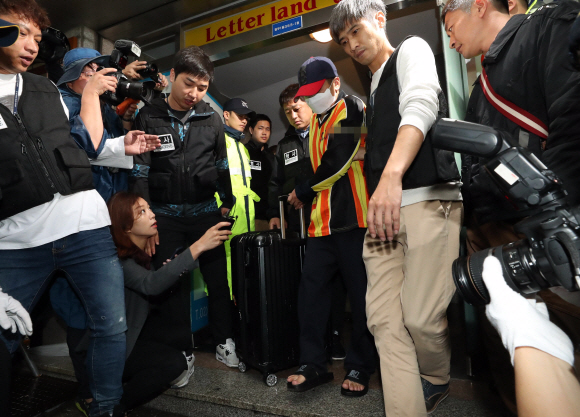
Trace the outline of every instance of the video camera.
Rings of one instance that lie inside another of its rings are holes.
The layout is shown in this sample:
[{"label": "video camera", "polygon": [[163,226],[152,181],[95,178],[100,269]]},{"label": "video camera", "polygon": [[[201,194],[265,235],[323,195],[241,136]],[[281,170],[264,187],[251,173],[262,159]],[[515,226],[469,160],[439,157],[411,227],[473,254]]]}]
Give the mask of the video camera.
[{"label": "video camera", "polygon": [[[128,62],[130,56],[138,58],[141,54],[141,50],[136,43],[128,40],[117,40],[114,45],[114,49],[110,56],[109,67],[115,68],[119,71],[107,74],[118,79],[117,87],[115,92],[106,91],[101,97],[110,104],[114,105],[118,105],[128,98],[143,101],[148,104],[153,98],[156,81],[137,82],[131,81],[122,73]],[[142,76],[149,76],[154,80],[158,80],[158,73],[157,66],[153,63],[148,65],[145,69],[138,71]]]},{"label": "video camera", "polygon": [[561,286],[570,291],[580,290],[580,207],[569,208],[565,200],[566,193],[559,180],[534,154],[514,143],[509,135],[486,126],[449,119],[440,119],[433,128],[433,145],[438,148],[486,158],[485,170],[505,196],[520,210],[533,210],[531,215],[515,225],[515,231],[524,235],[525,239],[477,252],[469,256],[460,257],[453,262],[452,271],[455,284],[466,301],[474,306],[490,303],[490,296],[482,278],[483,262],[490,254],[500,261],[506,283],[515,291],[521,294],[532,294],[546,288]]}]

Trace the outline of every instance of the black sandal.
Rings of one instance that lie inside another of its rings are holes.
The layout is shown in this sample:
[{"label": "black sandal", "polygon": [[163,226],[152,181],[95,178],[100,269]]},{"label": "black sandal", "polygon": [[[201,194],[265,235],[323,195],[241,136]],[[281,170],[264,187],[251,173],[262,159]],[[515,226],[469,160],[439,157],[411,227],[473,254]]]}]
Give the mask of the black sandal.
[{"label": "black sandal", "polygon": [[364,389],[360,391],[353,391],[345,388],[341,386],[341,394],[345,396],[354,397],[361,397],[367,394],[370,377],[371,376],[361,371],[353,370],[349,370],[345,376],[343,383],[347,380],[363,385]]},{"label": "black sandal", "polygon": [[334,377],[332,372],[326,372],[318,371],[314,366],[310,365],[302,365],[293,375],[301,375],[305,377],[305,382],[295,385],[291,382],[287,382],[287,390],[295,392],[303,392],[311,389],[328,382],[332,381]]}]

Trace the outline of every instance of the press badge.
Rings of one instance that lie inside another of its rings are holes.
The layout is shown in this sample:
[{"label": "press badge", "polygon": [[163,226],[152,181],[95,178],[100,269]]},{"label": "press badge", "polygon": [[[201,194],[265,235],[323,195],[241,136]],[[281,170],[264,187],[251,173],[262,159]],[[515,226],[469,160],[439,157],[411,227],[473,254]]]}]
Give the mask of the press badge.
[{"label": "press badge", "polygon": [[285,165],[287,165],[298,161],[298,153],[296,149],[285,153],[284,154]]},{"label": "press badge", "polygon": [[159,135],[158,137],[161,142],[161,146],[153,151],[154,152],[159,152],[175,150],[175,145],[171,134],[165,134],[163,135]]},{"label": "press badge", "polygon": [[7,127],[7,126],[4,120],[0,114],[0,130],[8,128]]},{"label": "press badge", "polygon": [[250,160],[250,168],[253,170],[261,170],[262,166],[261,161],[256,161]]}]

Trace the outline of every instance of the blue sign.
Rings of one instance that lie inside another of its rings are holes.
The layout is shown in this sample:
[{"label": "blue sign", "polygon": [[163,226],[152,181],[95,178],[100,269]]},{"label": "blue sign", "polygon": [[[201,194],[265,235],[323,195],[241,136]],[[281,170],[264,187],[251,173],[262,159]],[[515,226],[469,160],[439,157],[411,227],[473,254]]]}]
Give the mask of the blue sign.
[{"label": "blue sign", "polygon": [[302,28],[302,16],[298,16],[284,21],[272,24],[272,36],[275,36],[283,34]]}]

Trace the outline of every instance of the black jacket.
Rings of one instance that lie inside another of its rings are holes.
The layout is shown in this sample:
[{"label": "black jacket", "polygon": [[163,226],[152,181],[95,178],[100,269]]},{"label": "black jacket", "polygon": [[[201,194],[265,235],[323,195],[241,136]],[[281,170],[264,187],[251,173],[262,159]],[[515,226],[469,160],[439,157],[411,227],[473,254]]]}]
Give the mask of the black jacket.
[{"label": "black jacket", "polygon": [[193,111],[185,123],[172,114],[164,99],[158,97],[139,111],[135,124],[136,128],[151,134],[159,135],[162,142],[162,148],[145,154],[135,158],[136,165],[133,170],[131,184],[133,190],[144,196],[147,201],[156,203],[176,205],[187,204],[198,204],[215,200],[214,193],[219,190],[224,207],[232,208],[233,200],[222,121],[217,113],[205,102],[201,101],[194,106]]},{"label": "black jacket", "polygon": [[296,187],[296,185],[303,183],[310,179],[314,174],[308,152],[308,134],[304,140],[296,133],[296,129],[291,125],[286,132],[285,137],[277,144],[277,151],[273,163],[272,175],[269,182],[268,199],[268,209],[267,214],[268,218],[279,217],[279,211],[278,196],[291,193]]},{"label": "black jacket", "polygon": [[[580,73],[573,69],[568,59],[567,42],[569,31],[580,9],[580,4],[573,2],[555,2],[541,7],[531,15],[518,15],[511,18],[493,42],[483,62],[490,84],[496,93],[537,117],[547,125],[549,134],[543,151],[539,138],[505,117],[490,104],[484,95],[478,79],[469,100],[466,120],[490,126],[510,133],[513,139],[536,154],[544,164],[558,176],[569,194],[568,199],[571,204],[580,204]],[[463,192],[467,210],[474,212],[480,223],[519,218],[528,214],[515,211],[485,173],[478,158],[465,156],[462,169],[464,185]]]},{"label": "black jacket", "polygon": [[[399,111],[399,92],[396,68],[397,57],[402,42],[390,57],[385,66],[375,93],[373,106],[366,107],[366,122],[368,129],[366,144],[365,164],[364,165],[369,195],[374,193],[384,169],[393,149],[398,132],[401,119]],[[431,143],[431,131],[429,131],[417,155],[403,177],[402,184],[404,190],[433,185],[459,179],[459,174],[453,153],[434,148]],[[439,93],[439,117],[445,117],[447,112],[447,105],[444,95]]]},{"label": "black jacket", "polygon": [[263,150],[260,150],[260,146],[251,140],[245,144],[250,156],[250,165],[252,172],[252,177],[250,186],[252,190],[260,197],[260,201],[255,203],[255,218],[262,220],[270,220],[267,216],[268,202],[268,185],[272,172],[274,161],[274,156],[270,151],[267,144],[265,145]]},{"label": "black jacket", "polygon": [[0,131],[1,152],[0,157],[0,221],[4,219],[52,200],[56,192],[65,195],[94,188],[90,164],[85,152],[78,148],[70,133],[70,126],[63,107],[58,89],[46,78],[27,73],[22,73],[22,94],[18,103],[18,116],[14,117],[13,112],[0,104],[0,115],[7,127]]}]

